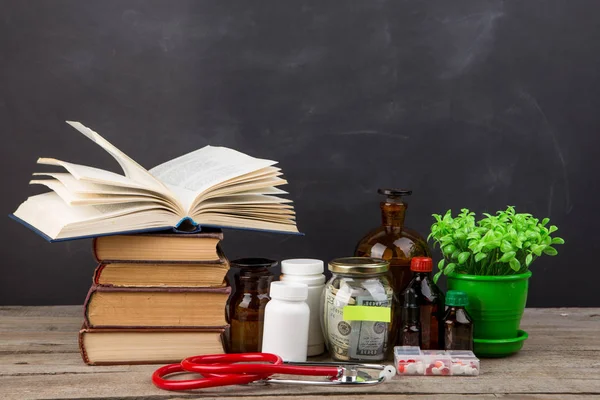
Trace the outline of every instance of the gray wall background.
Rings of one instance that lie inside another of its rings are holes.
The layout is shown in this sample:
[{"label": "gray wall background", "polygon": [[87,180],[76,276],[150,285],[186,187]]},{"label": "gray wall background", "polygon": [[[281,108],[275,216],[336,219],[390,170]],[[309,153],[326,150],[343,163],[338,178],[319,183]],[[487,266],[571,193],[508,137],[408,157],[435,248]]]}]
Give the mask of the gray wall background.
[{"label": "gray wall background", "polygon": [[[259,157],[278,159],[286,175],[304,237],[230,231],[225,232],[224,249],[230,258],[244,256],[332,258],[351,254],[358,239],[379,222],[377,187],[399,187],[413,189],[406,224],[426,235],[434,214],[466,207],[478,212],[495,211],[509,204],[557,224],[568,245],[559,246],[559,256],[542,258],[533,264],[528,306],[600,306],[597,289],[598,197],[600,106],[599,3],[592,1],[275,1],[0,1],[0,104],[2,191],[0,208],[7,215],[39,188],[27,186],[38,156],[47,156],[118,171],[115,161],[63,122],[68,119],[83,121],[147,168],[208,144],[229,146]],[[6,217],[0,221],[1,253],[0,304],[81,304],[85,298],[95,266],[88,240],[51,244]]]}]

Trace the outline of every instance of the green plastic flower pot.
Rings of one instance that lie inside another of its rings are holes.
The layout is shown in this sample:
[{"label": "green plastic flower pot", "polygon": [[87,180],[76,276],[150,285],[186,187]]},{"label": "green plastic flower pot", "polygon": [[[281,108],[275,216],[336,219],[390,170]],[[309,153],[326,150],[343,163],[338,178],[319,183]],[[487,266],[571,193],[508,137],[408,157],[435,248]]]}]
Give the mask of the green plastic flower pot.
[{"label": "green plastic flower pot", "polygon": [[481,358],[493,358],[506,357],[519,351],[522,347],[524,342],[528,337],[527,331],[519,330],[517,334],[517,337],[509,339],[474,339],[474,353]]},{"label": "green plastic flower pot", "polygon": [[492,276],[457,274],[448,274],[448,289],[466,292],[470,300],[467,310],[473,320],[474,338],[481,339],[511,339],[517,337],[521,318],[526,304],[528,289],[528,280],[532,274],[528,272],[516,275]]}]

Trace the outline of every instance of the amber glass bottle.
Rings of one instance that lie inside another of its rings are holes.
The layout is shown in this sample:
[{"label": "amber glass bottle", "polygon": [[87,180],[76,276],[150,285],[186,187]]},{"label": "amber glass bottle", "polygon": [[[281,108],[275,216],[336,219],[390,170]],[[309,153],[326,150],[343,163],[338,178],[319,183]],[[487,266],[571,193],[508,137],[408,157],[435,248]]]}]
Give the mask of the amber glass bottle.
[{"label": "amber glass bottle", "polygon": [[373,230],[360,240],[355,250],[355,256],[364,257],[372,257],[384,259],[390,263],[390,272],[392,276],[392,286],[397,297],[412,278],[410,270],[410,263],[412,258],[418,256],[430,256],[430,251],[425,239],[415,231],[404,227],[405,213],[408,205],[401,198],[412,194],[411,190],[387,189],[379,189],[378,193],[386,196],[386,200],[380,203],[382,222],[381,226]]},{"label": "amber glass bottle", "polygon": [[421,328],[419,306],[417,303],[417,296],[414,290],[408,289],[403,292],[402,315],[402,326],[400,330],[400,338],[398,342],[400,346],[416,346],[421,347]]},{"label": "amber glass bottle", "polygon": [[411,261],[411,269],[413,272],[413,277],[402,295],[408,291],[414,291],[419,309],[421,328],[421,348],[436,350],[444,349],[444,330],[443,326],[444,308],[444,294],[433,281],[431,276],[432,266],[432,259],[428,257],[414,257]]},{"label": "amber glass bottle", "polygon": [[473,322],[465,308],[468,304],[468,297],[466,293],[460,291],[450,290],[446,293],[446,312],[444,318],[444,334],[445,350],[473,350]]},{"label": "amber glass bottle", "polygon": [[227,351],[233,353],[260,352],[262,345],[264,314],[265,307],[270,299],[268,294],[270,284],[275,278],[269,269],[277,264],[277,261],[261,258],[245,258],[232,261],[230,266],[241,269],[235,280],[235,289],[229,299],[227,309],[230,326],[230,338]]}]

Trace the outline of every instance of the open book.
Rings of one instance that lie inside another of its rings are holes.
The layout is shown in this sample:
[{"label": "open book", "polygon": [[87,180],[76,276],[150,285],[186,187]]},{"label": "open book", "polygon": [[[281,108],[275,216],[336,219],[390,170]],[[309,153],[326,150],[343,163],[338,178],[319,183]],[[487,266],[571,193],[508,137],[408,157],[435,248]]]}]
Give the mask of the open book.
[{"label": "open book", "polygon": [[288,193],[276,187],[288,183],[281,176],[281,170],[273,166],[277,162],[252,157],[228,148],[207,146],[157,166],[148,171],[95,132],[78,122],[66,122],[93,141],[115,158],[123,170],[123,175],[91,167],[48,158],[37,159],[39,164],[63,167],[65,172],[34,173],[36,178],[29,183],[44,185],[49,188],[50,192],[30,197],[10,216],[23,223],[51,241],[172,228],[184,230],[204,227],[235,228],[296,233],[295,214],[291,201],[278,196]]}]

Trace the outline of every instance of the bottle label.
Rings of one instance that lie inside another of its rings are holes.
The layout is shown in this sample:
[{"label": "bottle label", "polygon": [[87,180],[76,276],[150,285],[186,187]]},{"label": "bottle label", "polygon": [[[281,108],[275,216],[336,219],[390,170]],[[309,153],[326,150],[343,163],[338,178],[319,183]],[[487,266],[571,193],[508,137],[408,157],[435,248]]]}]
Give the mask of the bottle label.
[{"label": "bottle label", "polygon": [[368,321],[344,321],[343,312],[345,306],[359,305],[377,307],[391,307],[392,297],[391,289],[385,291],[385,300],[375,299],[371,296],[363,296],[349,297],[344,295],[344,291],[333,290],[326,290],[325,309],[326,329],[330,350],[334,358],[342,360],[358,359],[371,360],[382,360],[387,347],[389,323]]}]

